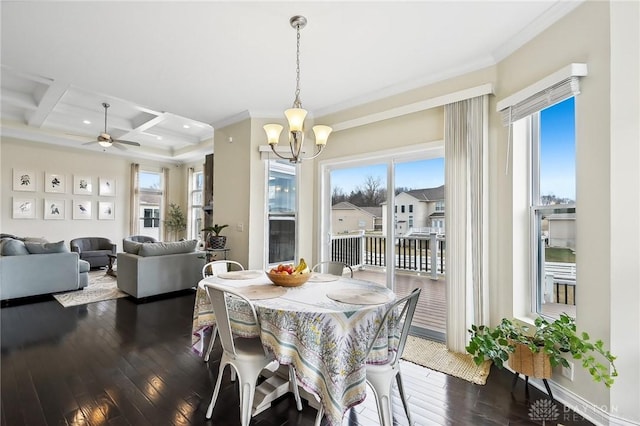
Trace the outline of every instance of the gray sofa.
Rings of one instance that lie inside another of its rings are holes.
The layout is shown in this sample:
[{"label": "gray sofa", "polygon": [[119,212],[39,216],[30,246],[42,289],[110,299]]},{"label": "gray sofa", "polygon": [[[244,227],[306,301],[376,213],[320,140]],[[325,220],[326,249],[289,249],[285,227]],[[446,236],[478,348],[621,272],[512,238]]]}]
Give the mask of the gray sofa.
[{"label": "gray sofa", "polygon": [[4,238],[0,244],[0,299],[5,300],[80,289],[88,285],[88,279],[89,263],[79,259],[79,255],[68,250],[63,241],[52,243],[37,241],[25,241],[15,238]]},{"label": "gray sofa", "polygon": [[201,272],[205,262],[205,255],[201,252],[195,251],[197,240],[170,242],[139,243],[124,239],[123,244],[124,252],[118,253],[117,258],[118,275],[117,280],[118,288],[136,298],[143,298],[196,287],[202,277]]},{"label": "gray sofa", "polygon": [[70,247],[72,252],[77,252],[82,260],[85,260],[89,262],[92,268],[106,267],[109,263],[108,255],[116,255],[116,245],[111,242],[108,238],[98,237],[84,237],[70,240]]}]

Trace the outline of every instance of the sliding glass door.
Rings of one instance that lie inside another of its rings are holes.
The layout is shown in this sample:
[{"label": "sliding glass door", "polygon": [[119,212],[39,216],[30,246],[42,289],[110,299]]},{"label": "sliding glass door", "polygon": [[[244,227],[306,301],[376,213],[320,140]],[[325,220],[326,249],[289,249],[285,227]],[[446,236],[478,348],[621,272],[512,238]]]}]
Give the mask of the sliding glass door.
[{"label": "sliding glass door", "polygon": [[431,144],[418,151],[380,155],[375,154],[347,161],[321,163],[324,179],[323,184],[322,233],[320,254],[321,260],[332,260],[347,263],[354,269],[354,277],[378,283],[390,288],[400,295],[407,294],[417,286],[423,290],[414,321],[414,334],[444,341],[446,312],[444,254],[445,245],[444,226],[444,158],[441,144]]}]

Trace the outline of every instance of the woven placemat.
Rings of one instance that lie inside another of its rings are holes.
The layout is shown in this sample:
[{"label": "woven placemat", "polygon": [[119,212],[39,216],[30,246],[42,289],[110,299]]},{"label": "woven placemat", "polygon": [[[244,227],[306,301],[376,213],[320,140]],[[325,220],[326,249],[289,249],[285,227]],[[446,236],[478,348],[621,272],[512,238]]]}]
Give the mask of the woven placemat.
[{"label": "woven placemat", "polygon": [[408,336],[402,359],[423,366],[427,368],[460,378],[475,384],[484,385],[490,371],[491,361],[486,361],[479,366],[475,364],[470,354],[450,352],[444,344],[412,336]]}]

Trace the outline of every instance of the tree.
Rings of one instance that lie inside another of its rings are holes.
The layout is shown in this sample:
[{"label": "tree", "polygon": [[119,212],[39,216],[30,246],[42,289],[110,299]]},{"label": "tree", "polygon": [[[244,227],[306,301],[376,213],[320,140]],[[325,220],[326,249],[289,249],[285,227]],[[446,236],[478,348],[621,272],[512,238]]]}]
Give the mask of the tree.
[{"label": "tree", "polygon": [[332,192],[332,206],[341,202],[348,201],[348,198],[344,191],[341,187],[333,187]]},{"label": "tree", "polygon": [[381,182],[380,177],[376,178],[370,175],[366,177],[362,188],[358,187],[358,191],[362,194],[362,204],[358,204],[363,207],[370,206],[377,206],[384,202],[386,198],[386,190],[381,187]]},{"label": "tree", "polygon": [[187,222],[185,217],[179,205],[173,204],[175,203],[170,203],[168,211],[166,216],[167,218],[164,222],[168,232],[172,235],[176,241],[180,236],[181,232],[185,230],[187,226]]}]

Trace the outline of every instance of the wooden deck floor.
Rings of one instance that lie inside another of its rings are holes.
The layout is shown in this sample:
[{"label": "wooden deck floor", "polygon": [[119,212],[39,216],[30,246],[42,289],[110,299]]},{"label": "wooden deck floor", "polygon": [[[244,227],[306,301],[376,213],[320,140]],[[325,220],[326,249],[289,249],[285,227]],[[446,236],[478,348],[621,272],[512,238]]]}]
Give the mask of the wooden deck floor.
[{"label": "wooden deck floor", "polygon": [[[416,326],[444,334],[446,329],[446,276],[440,276],[438,280],[433,280],[429,276],[406,273],[398,273],[396,276],[396,293],[400,295],[405,295],[410,293],[413,289],[418,288],[422,290],[414,316],[413,323]],[[372,269],[354,271],[354,278],[366,280],[382,284],[386,286],[386,276],[384,271]]]},{"label": "wooden deck floor", "polygon": [[[446,331],[447,302],[446,297],[446,276],[440,275],[437,281],[428,276],[401,272],[396,275],[396,294],[405,295],[409,293],[415,288],[421,288],[422,290],[413,320],[413,325],[444,335]],[[542,313],[556,319],[563,312],[575,318],[576,312],[576,306],[558,303],[544,303],[542,307]],[[354,271],[354,278],[375,282],[386,286],[386,274],[383,270],[368,269]]]}]

